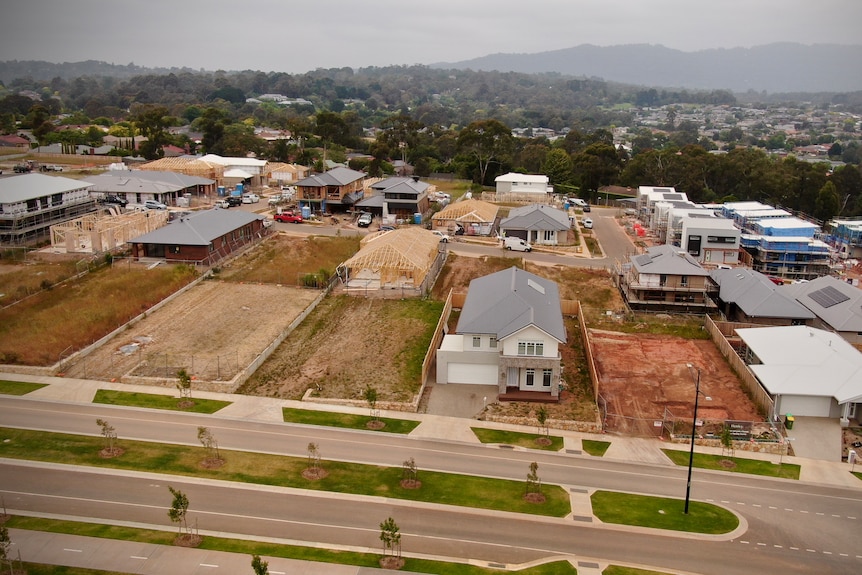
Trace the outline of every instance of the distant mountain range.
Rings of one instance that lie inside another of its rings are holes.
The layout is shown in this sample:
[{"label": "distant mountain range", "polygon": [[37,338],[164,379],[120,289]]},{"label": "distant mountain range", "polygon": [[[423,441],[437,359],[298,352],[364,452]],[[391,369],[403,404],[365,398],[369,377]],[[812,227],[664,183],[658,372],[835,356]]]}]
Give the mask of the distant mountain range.
[{"label": "distant mountain range", "polygon": [[714,49],[691,52],[684,52],[659,45],[639,44],[602,47],[586,44],[571,48],[532,54],[500,53],[453,63],[436,63],[430,67],[442,69],[465,69],[533,74],[555,72],[568,76],[601,78],[608,81],[652,87],[699,89],[707,90],[724,89],[739,93],[752,91],[773,93],[794,92],[850,92],[862,90],[862,45],[777,43],[750,48]]}]

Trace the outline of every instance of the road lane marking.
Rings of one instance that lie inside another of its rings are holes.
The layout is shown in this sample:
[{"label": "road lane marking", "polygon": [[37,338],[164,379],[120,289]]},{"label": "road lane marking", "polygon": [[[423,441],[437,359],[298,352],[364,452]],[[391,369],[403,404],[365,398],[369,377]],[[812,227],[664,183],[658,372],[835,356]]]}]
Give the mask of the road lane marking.
[{"label": "road lane marking", "polygon": [[773,546],[774,548],[778,548],[780,549],[784,547],[782,545],[774,544]]},{"label": "road lane marking", "polygon": [[62,550],[69,552],[75,552],[80,553],[83,551],[80,549],[73,549],[65,548]]},{"label": "road lane marking", "polygon": [[149,557],[139,556],[133,556],[135,555],[129,557],[133,559],[143,560],[147,560],[148,558]]},{"label": "road lane marking", "polygon": [[830,555],[832,555],[832,552],[827,551],[823,551],[823,554]]},{"label": "road lane marking", "polygon": [[777,510],[778,508],[774,506],[769,506],[769,509],[773,510]]},{"label": "road lane marking", "polygon": [[795,547],[791,547],[788,549],[795,550],[799,550],[799,548]]},{"label": "road lane marking", "polygon": [[218,568],[219,566],[220,565],[212,564],[206,564],[202,563],[198,565],[202,567],[214,568]]},{"label": "road lane marking", "polygon": [[812,549],[806,549],[807,552],[816,553],[816,550]]}]

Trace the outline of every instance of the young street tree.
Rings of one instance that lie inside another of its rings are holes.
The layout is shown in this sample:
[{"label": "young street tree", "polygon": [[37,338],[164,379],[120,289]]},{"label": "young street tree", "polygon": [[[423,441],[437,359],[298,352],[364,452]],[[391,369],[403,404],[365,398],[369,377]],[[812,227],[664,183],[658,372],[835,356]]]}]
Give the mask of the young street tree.
[{"label": "young street tree", "polygon": [[0,525],[0,564],[9,564],[11,568],[11,558],[9,557],[9,553],[11,546],[11,539],[9,535],[8,530],[4,525]]},{"label": "young street tree", "polygon": [[191,377],[184,368],[178,371],[177,374],[178,381],[176,385],[180,393],[180,397],[181,403],[186,402],[191,402],[192,395],[191,392]]},{"label": "young street tree", "polygon": [[221,459],[217,441],[211,432],[207,427],[200,426],[198,429],[197,437],[205,449],[207,457],[207,460],[214,461],[220,461]]},{"label": "young street tree", "polygon": [[251,565],[255,575],[268,575],[268,562],[262,560],[259,555],[253,555],[252,558]]},{"label": "young street tree", "polygon": [[376,389],[370,385],[367,385],[364,391],[363,395],[365,400],[368,404],[371,412],[371,416],[375,422],[379,420],[379,412],[376,408],[376,404],[378,399],[378,393]]},{"label": "young street tree", "polygon": [[538,476],[537,469],[538,471],[538,466],[537,462],[532,462],[528,471],[525,489],[525,495],[536,494],[541,494],[541,482]]},{"label": "young street tree", "polygon": [[101,432],[105,440],[105,448],[103,452],[106,456],[111,456],[115,454],[115,448],[114,443],[117,437],[117,435],[114,427],[105,420],[98,418],[96,421],[97,425],[101,428]]},{"label": "young street tree", "polygon": [[383,548],[384,556],[391,553],[392,556],[400,558],[401,554],[401,539],[400,530],[393,518],[390,517],[380,524],[381,533],[379,538],[383,543]]},{"label": "young street tree", "polygon": [[539,427],[539,433],[546,436],[549,434],[547,423],[548,417],[548,413],[546,408],[543,405],[538,408],[536,416]]},{"label": "young street tree", "polygon": [[186,495],[181,491],[169,486],[168,488],[173,496],[173,499],[171,507],[168,511],[168,515],[172,522],[177,523],[179,526],[180,535],[183,531],[188,532],[187,519],[187,514],[189,505],[189,501]]}]

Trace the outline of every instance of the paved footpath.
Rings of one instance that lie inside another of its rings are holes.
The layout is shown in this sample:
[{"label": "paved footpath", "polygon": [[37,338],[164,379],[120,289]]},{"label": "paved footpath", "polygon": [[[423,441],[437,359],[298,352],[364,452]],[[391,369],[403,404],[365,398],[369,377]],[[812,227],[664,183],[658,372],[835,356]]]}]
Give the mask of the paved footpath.
[{"label": "paved footpath", "polygon": [[[190,574],[204,573],[212,575],[251,572],[250,556],[239,554],[18,530],[11,531],[14,557],[20,549],[22,559],[32,562],[85,567],[129,573],[160,575],[180,572]],[[565,451],[590,457],[582,451],[582,439],[600,439],[611,443],[603,458],[656,465],[674,466],[661,449],[689,450],[689,444],[673,444],[651,439],[633,438],[553,430],[554,435],[563,436]],[[71,402],[90,403],[98,389],[107,389],[176,396],[174,389],[87,380],[0,373],[0,379],[44,383],[49,385],[26,395],[30,398]],[[215,417],[276,422],[282,422],[282,406],[366,415],[367,408],[326,405],[269,398],[198,391],[195,397],[228,401],[230,405],[216,413]],[[533,432],[536,428],[447,416],[397,412],[381,412],[385,417],[418,419],[421,423],[410,436],[447,441],[480,443],[470,427],[482,427]],[[785,456],[782,461],[801,465],[800,481],[846,487],[862,488],[862,483],[851,474],[846,463]],[[269,562],[269,574],[323,575],[361,575],[391,572],[379,569],[263,557]],[[592,517],[588,496],[572,493],[573,516]],[[599,575],[606,564],[579,561],[575,563],[580,575]],[[776,455],[737,451],[735,456],[775,461]],[[722,449],[697,446],[697,452],[721,454]],[[380,549],[367,549],[372,553],[380,553]],[[447,557],[427,558],[447,561]],[[233,536],[225,533],[212,533],[221,536]]]}]

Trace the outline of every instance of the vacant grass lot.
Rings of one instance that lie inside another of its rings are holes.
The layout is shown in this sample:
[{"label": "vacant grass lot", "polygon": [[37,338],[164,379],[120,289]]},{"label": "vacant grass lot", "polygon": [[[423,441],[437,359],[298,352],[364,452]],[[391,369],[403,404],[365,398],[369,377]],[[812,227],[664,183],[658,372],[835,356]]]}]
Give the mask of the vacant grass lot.
[{"label": "vacant grass lot", "polygon": [[180,398],[158,394],[150,394],[99,389],[96,393],[93,402],[103,404],[128,406],[155,409],[171,410],[210,414],[214,413],[231,404],[232,402],[192,398],[194,404],[187,408],[179,407]]},{"label": "vacant grass lot", "polygon": [[0,363],[46,366],[56,363],[62,355],[67,355],[90,344],[197,278],[197,272],[192,268],[184,266],[159,266],[151,270],[118,266],[98,269],[81,278],[42,292],[0,312]]},{"label": "vacant grass lot", "polygon": [[25,395],[31,392],[46,386],[46,384],[41,384],[29,382],[25,382],[0,380],[0,394],[11,395]]}]

